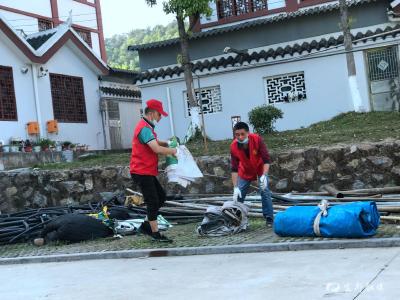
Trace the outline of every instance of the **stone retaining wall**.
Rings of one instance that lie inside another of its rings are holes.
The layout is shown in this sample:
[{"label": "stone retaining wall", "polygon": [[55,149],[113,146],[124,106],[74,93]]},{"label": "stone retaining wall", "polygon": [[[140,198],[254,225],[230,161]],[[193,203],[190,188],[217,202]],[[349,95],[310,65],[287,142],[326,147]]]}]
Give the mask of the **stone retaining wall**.
[{"label": "stone retaining wall", "polygon": [[[281,192],[319,190],[322,184],[332,183],[340,190],[400,185],[400,141],[386,141],[379,143],[366,143],[354,145],[339,145],[322,148],[317,147],[280,153],[272,153],[272,160],[270,182],[270,186],[273,191]],[[0,172],[0,211],[5,212],[20,210],[26,207],[37,207],[86,203],[90,201],[96,201],[100,199],[99,193],[106,192],[118,193],[129,187],[137,190],[130,179],[129,168],[125,166],[56,171],[40,170],[23,170],[19,172]],[[167,185],[168,193],[232,193],[230,174],[229,157],[223,156],[212,157],[202,157],[197,159],[200,168],[206,176],[201,180],[184,189],[174,185]],[[166,178],[162,173],[159,180],[165,185]]]},{"label": "stone retaining wall", "polygon": [[[40,152],[0,152],[0,171],[14,169],[18,168],[33,167],[33,166],[47,163],[55,163],[64,162],[65,158],[62,151],[42,151]],[[101,155],[111,153],[118,153],[129,152],[129,150],[94,150],[90,151],[74,151],[67,155],[72,155],[74,159],[79,158],[79,156],[84,155],[96,154]]]}]

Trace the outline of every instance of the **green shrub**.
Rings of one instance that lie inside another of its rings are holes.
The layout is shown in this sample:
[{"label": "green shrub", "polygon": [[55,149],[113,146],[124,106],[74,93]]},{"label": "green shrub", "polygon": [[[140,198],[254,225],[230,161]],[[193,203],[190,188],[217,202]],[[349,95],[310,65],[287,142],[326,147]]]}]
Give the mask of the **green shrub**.
[{"label": "green shrub", "polygon": [[249,113],[249,121],[252,126],[257,133],[262,134],[270,133],[274,131],[274,124],[277,119],[283,118],[283,111],[271,105],[263,105],[253,108]]}]

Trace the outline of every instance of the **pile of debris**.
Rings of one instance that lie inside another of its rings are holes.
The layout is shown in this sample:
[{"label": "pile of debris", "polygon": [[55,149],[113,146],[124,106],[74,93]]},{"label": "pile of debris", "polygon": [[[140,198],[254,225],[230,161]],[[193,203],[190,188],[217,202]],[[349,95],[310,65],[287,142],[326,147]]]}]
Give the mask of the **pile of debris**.
[{"label": "pile of debris", "polygon": [[[33,209],[11,214],[0,214],[0,245],[29,241],[40,236],[45,226],[60,216],[75,214],[91,216],[99,220],[111,230],[109,234],[134,234],[136,229],[144,219],[146,215],[146,211],[141,194],[128,189],[129,196],[111,198],[105,201],[78,206],[56,207]],[[224,223],[228,222],[237,227],[222,231],[229,234],[238,232],[247,228],[247,217],[263,218],[260,196],[255,194],[249,194],[245,200],[246,207],[232,204],[226,205],[233,199],[231,194],[182,194],[178,195],[168,196],[164,206],[160,210],[161,217],[159,221],[165,230],[173,224],[198,223],[206,217],[222,216],[216,221]],[[375,202],[382,222],[400,222],[400,187],[391,187],[344,191],[339,191],[330,185],[326,185],[323,192],[314,192],[302,193],[294,192],[286,194],[272,193],[274,213],[282,212],[293,206],[316,206],[323,200],[329,201],[329,205],[333,206],[353,202]],[[198,233],[202,235],[203,231],[198,229]],[[122,223],[127,220],[131,222]],[[224,214],[224,204],[226,209]]]}]

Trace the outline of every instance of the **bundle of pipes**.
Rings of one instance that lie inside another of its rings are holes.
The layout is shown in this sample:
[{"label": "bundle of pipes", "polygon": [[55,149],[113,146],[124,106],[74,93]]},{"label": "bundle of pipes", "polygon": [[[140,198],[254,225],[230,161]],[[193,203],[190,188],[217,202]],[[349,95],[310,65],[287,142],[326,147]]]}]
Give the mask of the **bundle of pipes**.
[{"label": "bundle of pipes", "polygon": [[[103,211],[103,207],[107,206],[110,219],[126,219],[145,218],[147,208],[130,204],[128,207],[122,206],[116,198],[113,198],[108,200],[79,206],[55,207],[32,209],[10,214],[0,214],[0,245],[29,241],[39,236],[45,225],[57,217],[67,214],[97,214]],[[167,207],[161,213],[170,221],[176,223],[184,223],[202,220],[203,213],[198,211],[184,210]],[[122,213],[123,218],[120,218]]]},{"label": "bundle of pipes", "polygon": [[[362,201],[375,201],[382,217],[382,221],[392,222],[396,222],[400,221],[400,216],[387,216],[394,213],[400,213],[400,187],[393,187],[339,191],[330,185],[323,187],[324,192],[312,192],[302,193],[294,192],[286,194],[272,193],[274,212],[282,211],[289,207],[297,205],[304,206],[315,206],[323,199],[327,199],[331,205],[337,205],[351,202]],[[166,202],[166,206],[161,209],[162,214],[169,212],[188,214],[195,220],[195,216],[202,216],[209,205],[222,206],[223,203],[232,199],[232,196],[228,194],[182,194]],[[263,217],[261,210],[260,196],[246,196],[246,203],[250,209],[249,217]]]}]

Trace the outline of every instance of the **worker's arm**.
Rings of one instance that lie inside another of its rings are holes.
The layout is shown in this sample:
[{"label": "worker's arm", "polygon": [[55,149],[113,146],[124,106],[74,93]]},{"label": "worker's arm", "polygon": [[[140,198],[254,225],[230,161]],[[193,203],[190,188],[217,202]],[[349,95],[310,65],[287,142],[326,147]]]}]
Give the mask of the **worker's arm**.
[{"label": "worker's arm", "polygon": [[260,139],[259,149],[260,155],[262,159],[264,164],[263,169],[263,175],[267,175],[269,172],[270,165],[271,161],[268,149],[267,148],[265,143],[261,140]]},{"label": "worker's arm", "polygon": [[231,174],[233,186],[235,187],[237,186],[238,178],[238,172],[239,160],[231,151]]},{"label": "worker's arm", "polygon": [[263,174],[266,175],[269,173],[270,164],[264,164],[263,169]]},{"label": "worker's arm", "polygon": [[164,141],[163,141],[158,140],[158,144],[163,147],[168,147],[168,142]]},{"label": "worker's arm", "polygon": [[169,155],[176,155],[177,151],[177,149],[175,148],[169,148],[161,146],[157,141],[157,140],[154,139],[147,143],[147,144],[156,154]]},{"label": "worker's arm", "polygon": [[236,172],[232,172],[231,174],[233,186],[235,187],[237,186],[238,178],[238,173]]}]

